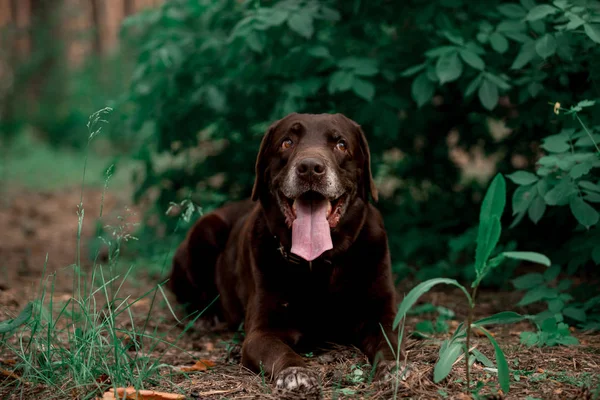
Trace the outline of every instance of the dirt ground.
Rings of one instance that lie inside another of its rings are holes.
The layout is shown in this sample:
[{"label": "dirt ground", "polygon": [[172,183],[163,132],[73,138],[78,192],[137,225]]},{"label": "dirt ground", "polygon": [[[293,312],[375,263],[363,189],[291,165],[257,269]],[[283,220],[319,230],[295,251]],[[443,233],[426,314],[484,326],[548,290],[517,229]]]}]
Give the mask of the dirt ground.
[{"label": "dirt ground", "polygon": [[[67,298],[72,295],[72,268],[68,268],[76,259],[77,208],[80,198],[79,189],[57,192],[34,192],[23,190],[4,192],[5,198],[0,200],[0,320],[14,317],[27,302],[35,298],[44,270],[47,275],[56,271],[55,298]],[[503,349],[513,371],[510,392],[503,395],[499,392],[495,373],[476,362],[473,367],[473,381],[484,385],[481,394],[490,394],[489,398],[524,399],[528,398],[555,399],[593,399],[600,383],[600,337],[599,333],[573,332],[581,344],[573,347],[529,348],[519,343],[519,332],[534,329],[526,323],[490,328]],[[176,375],[165,367],[165,382],[149,382],[147,388],[174,392],[171,381],[191,399],[255,399],[302,398],[275,391],[272,383],[242,367],[235,356],[234,335],[220,326],[212,327],[197,322],[195,327],[183,335],[177,343],[178,349],[161,345],[153,352],[165,365],[191,365],[198,359],[212,360],[216,365],[207,371]],[[364,357],[355,349],[335,347],[317,350],[307,355],[307,361],[321,376],[322,398],[359,398],[394,399],[394,390],[391,384],[368,383],[369,368]],[[432,377],[440,343],[448,334],[439,334],[433,341],[409,337],[407,341],[408,357],[413,373],[399,386],[397,398],[433,399],[440,398],[464,399],[464,364],[457,365],[446,381],[435,384]],[[102,203],[102,190],[88,189],[84,195],[85,221],[82,233],[83,264],[91,264],[87,243],[95,236],[95,220],[103,203],[104,224],[108,224],[126,211],[127,201],[108,194]],[[513,293],[485,293],[481,294],[477,315],[481,317],[512,308],[519,298]],[[453,326],[465,318],[466,308],[461,294],[451,290],[430,292],[423,300],[449,308],[457,314]],[[147,329],[165,333],[167,340],[176,338],[182,328],[171,329],[175,320],[166,307],[154,307]],[[134,283],[125,285],[123,290],[134,299],[159,282],[147,275],[138,274]],[[54,398],[52,388],[42,386],[11,394],[11,398]],[[473,345],[488,357],[494,359],[493,349],[484,338],[476,337]],[[150,310],[150,301],[140,301],[133,309],[143,318]],[[428,316],[414,316],[407,321],[407,333],[412,332],[416,323]],[[11,384],[9,375],[0,385],[0,393]],[[12,357],[0,349],[1,361]],[[408,291],[411,287],[409,282],[401,290]]]}]

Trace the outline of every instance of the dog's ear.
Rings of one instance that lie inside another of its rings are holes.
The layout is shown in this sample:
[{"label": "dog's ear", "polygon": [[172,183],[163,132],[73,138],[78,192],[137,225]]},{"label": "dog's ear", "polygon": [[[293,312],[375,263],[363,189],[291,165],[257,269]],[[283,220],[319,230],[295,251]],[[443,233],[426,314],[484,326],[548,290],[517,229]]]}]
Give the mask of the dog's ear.
[{"label": "dog's ear", "polygon": [[378,192],[374,182],[371,170],[370,151],[366,137],[360,125],[351,119],[339,113],[341,117],[350,122],[350,123],[356,131],[356,134],[360,150],[362,152],[364,160],[362,182],[362,194],[364,199],[367,200],[370,193],[374,202],[378,202]]},{"label": "dog's ear", "polygon": [[272,123],[262,138],[255,166],[255,180],[251,197],[254,202],[259,199],[261,191],[265,190],[266,180],[266,171],[268,163],[268,160],[266,156],[273,140],[273,134],[282,119]]}]

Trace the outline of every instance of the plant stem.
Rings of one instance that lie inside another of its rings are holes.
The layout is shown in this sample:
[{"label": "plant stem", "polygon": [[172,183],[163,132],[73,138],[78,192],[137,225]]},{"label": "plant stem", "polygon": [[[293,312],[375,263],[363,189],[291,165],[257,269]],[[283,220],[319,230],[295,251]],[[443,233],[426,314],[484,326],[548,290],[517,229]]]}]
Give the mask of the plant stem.
[{"label": "plant stem", "polygon": [[466,342],[465,358],[466,366],[466,378],[467,392],[471,391],[470,390],[470,377],[469,358],[470,340],[472,332],[471,325],[473,321],[473,317],[475,304],[475,300],[477,292],[478,284],[473,289],[471,297],[471,301],[469,304],[469,309],[467,319]]},{"label": "plant stem", "polygon": [[575,116],[578,121],[584,130],[590,138],[595,147],[598,154],[600,155],[600,149],[598,145],[594,140],[592,135],[589,131],[586,126],[582,121],[579,116],[578,113],[574,113]]}]

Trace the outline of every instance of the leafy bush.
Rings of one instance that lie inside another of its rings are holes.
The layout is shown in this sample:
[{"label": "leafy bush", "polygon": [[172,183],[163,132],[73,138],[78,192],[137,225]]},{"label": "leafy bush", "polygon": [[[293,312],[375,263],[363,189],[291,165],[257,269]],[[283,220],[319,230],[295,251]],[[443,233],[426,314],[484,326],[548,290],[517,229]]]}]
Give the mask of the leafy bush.
[{"label": "leafy bush", "polygon": [[[559,0],[538,6],[532,0],[476,3],[459,0],[389,2],[379,1],[362,2],[285,0],[272,2],[198,1],[173,0],[156,9],[129,18],[124,26],[124,37],[139,50],[133,79],[124,105],[130,111],[129,128],[134,131],[147,127],[153,131],[136,155],[147,165],[144,176],[137,177],[136,199],[150,194],[155,201],[153,213],[162,216],[157,225],[156,215],[147,217],[159,232],[178,223],[164,213],[170,203],[189,198],[207,211],[225,201],[249,195],[259,140],[269,123],[291,112],[343,112],[360,123],[368,134],[375,174],[381,193],[379,207],[385,215],[395,269],[401,275],[418,272],[421,279],[440,275],[473,279],[473,269],[461,267],[469,264],[475,251],[472,238],[483,187],[495,172],[531,171],[547,149],[540,147],[541,138],[581,126],[554,114],[549,102],[570,105],[598,97],[593,84],[598,78],[600,11],[595,3]],[[517,247],[550,250],[561,265],[568,263],[564,246],[578,222],[560,208],[546,211],[538,226],[522,221],[518,229],[506,231],[502,240],[505,252]],[[494,270],[482,284],[506,283],[512,268]],[[591,105],[580,117],[587,126],[598,126],[598,105]],[[590,248],[593,233],[583,231],[572,239]],[[593,165],[581,178],[595,183]],[[519,203],[518,217],[531,207]],[[533,217],[542,213],[537,199]],[[590,250],[580,263],[589,265]],[[453,246],[450,261],[445,243]],[[559,181],[553,174],[545,174],[545,179]]]}]

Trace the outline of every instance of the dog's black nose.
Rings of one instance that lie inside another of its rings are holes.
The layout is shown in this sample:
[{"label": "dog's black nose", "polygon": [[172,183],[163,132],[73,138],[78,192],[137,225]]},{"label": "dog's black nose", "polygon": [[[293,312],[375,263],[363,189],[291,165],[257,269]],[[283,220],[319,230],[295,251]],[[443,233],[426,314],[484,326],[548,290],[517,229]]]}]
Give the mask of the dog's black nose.
[{"label": "dog's black nose", "polygon": [[296,170],[297,174],[301,177],[318,176],[324,174],[326,168],[324,162],[317,158],[305,158],[298,163]]}]

